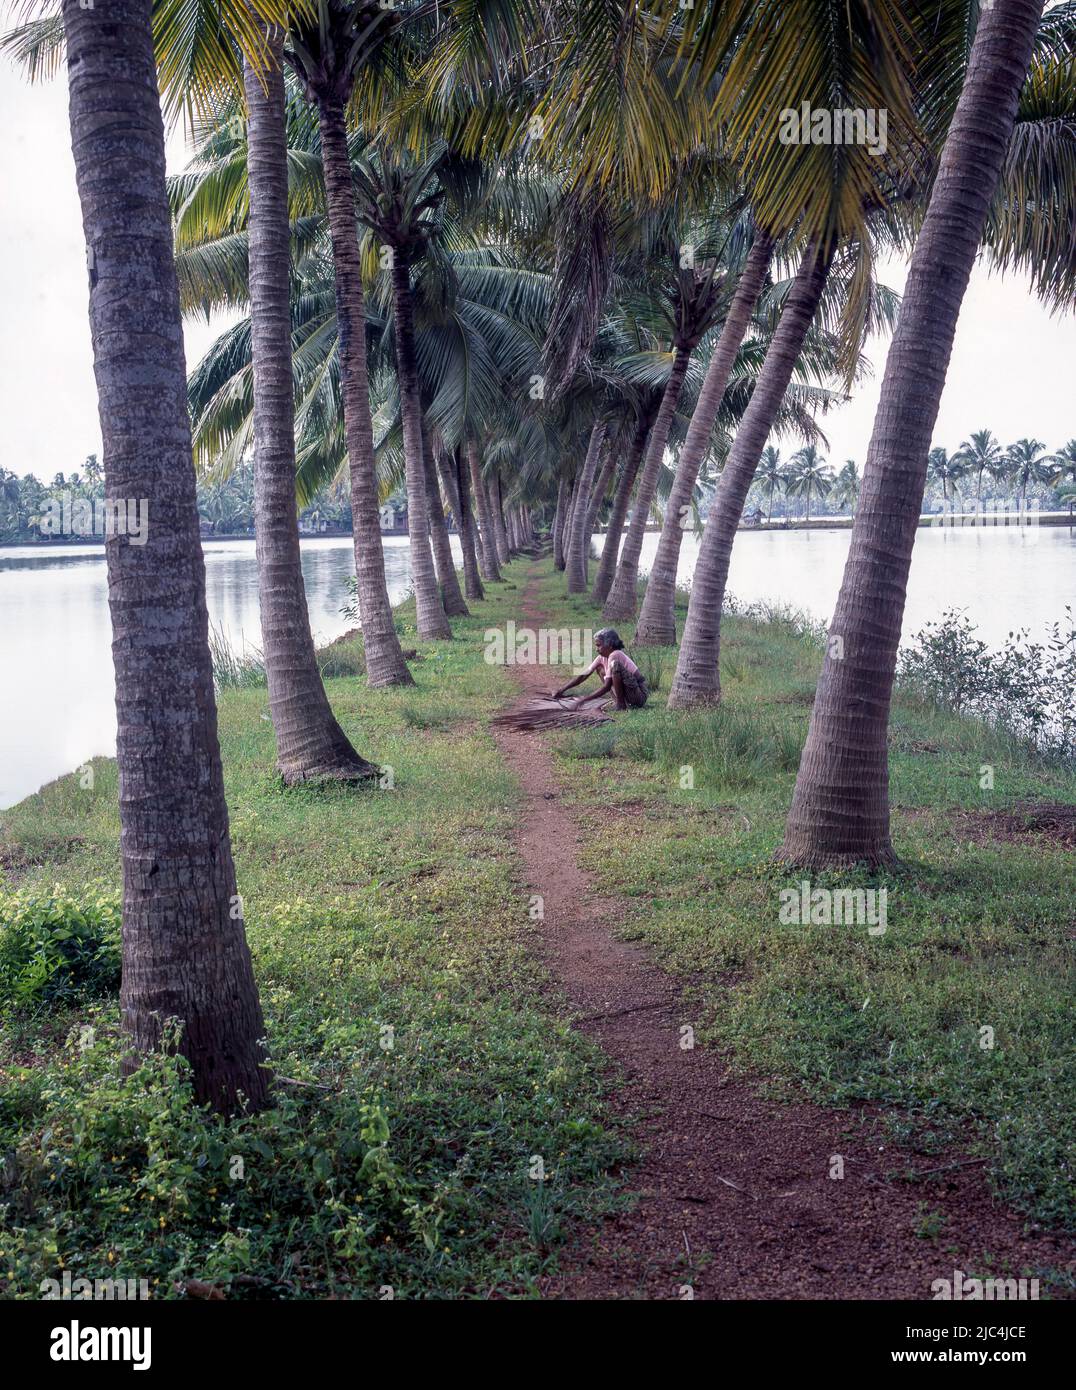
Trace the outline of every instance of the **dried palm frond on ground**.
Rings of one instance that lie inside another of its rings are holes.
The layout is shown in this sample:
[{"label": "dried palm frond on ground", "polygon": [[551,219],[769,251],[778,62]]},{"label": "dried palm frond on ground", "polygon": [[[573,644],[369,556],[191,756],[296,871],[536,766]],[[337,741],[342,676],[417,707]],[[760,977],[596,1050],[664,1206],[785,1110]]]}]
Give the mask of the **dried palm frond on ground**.
[{"label": "dried palm frond on ground", "polygon": [[609,721],[610,717],[603,707],[592,703],[584,705],[573,699],[555,699],[551,697],[536,697],[495,717],[491,722],[495,725],[517,730],[534,730],[547,728],[594,725]]}]

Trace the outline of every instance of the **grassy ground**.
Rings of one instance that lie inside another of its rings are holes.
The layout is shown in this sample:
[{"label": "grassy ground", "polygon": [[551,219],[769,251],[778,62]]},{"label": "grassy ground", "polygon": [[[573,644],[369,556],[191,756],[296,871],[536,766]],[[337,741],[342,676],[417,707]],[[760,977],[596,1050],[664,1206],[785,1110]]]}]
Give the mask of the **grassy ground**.
[{"label": "grassy ground", "polygon": [[[648,942],[666,968],[690,978],[706,1036],[731,1047],[740,1066],[829,1103],[881,1102],[897,1139],[927,1153],[956,1142],[987,1159],[986,1170],[1002,1196],[1043,1224],[1076,1225],[1072,1156],[1076,1149],[1076,1070],[1072,1032],[1074,915],[1071,847],[1023,828],[1027,802],[1076,804],[1076,772],[1042,762],[981,725],[897,698],[891,726],[891,784],[895,843],[903,865],[895,874],[812,875],[812,886],[887,888],[885,935],[870,936],[864,927],[780,924],[780,893],[805,877],[774,866],[821,659],[819,639],[787,615],[762,620],[732,615],[722,627],[723,705],[716,711],[674,714],[663,707],[676,656],[673,650],[635,653],[660,691],[644,710],[561,741],[563,774],[590,826],[586,862],[635,905],[624,935]],[[565,600],[559,577],[542,585],[558,625],[595,620],[585,600]]]},{"label": "grassy ground", "polygon": [[[114,995],[41,1004],[8,1003],[0,1032],[0,1157],[8,1155],[0,1196],[0,1284],[7,1296],[36,1296],[41,1279],[60,1275],[148,1277],[160,1296],[189,1278],[228,1287],[233,1296],[379,1296],[386,1285],[399,1297],[526,1295],[552,1258],[568,1217],[599,1211],[611,1194],[605,1171],[621,1150],[603,1129],[594,1055],[543,1003],[544,978],[531,950],[534,930],[510,841],[514,786],[482,724],[512,691],[504,671],[482,662],[482,630],[508,616],[518,592],[512,582],[493,588],[480,618],[455,625],[459,641],[420,645],[416,690],[371,693],[355,678],[328,682],[333,705],[357,747],[392,773],[392,790],[282,792],[273,773],[273,743],[264,688],[226,691],[220,701],[220,729],[240,890],[277,1072],[307,1085],[281,1084],[277,1109],[251,1120],[220,1124],[194,1110],[173,1062],[148,1068],[136,1086],[115,1082],[117,1008]],[[0,902],[0,920],[14,921],[54,895],[110,905],[119,882],[115,764],[98,759],[92,791],[65,777],[5,814],[0,859],[19,898]],[[415,644],[408,606],[398,611],[406,645]],[[546,1182],[530,1178],[534,1155],[544,1158]]]},{"label": "grassy ground", "polygon": [[[516,618],[526,563],[517,563],[450,643],[415,644],[408,605],[398,611],[406,645],[418,645],[417,691],[371,692],[349,675],[328,679],[332,702],[358,749],[391,772],[391,790],[280,791],[263,688],[227,690],[221,698],[221,734],[240,886],[279,1086],[274,1110],[224,1125],[194,1109],[175,1059],[157,1059],[127,1086],[115,1080],[117,1009],[112,978],[50,1001],[5,986],[4,945],[26,921],[65,921],[112,939],[118,879],[115,765],[98,759],[92,789],[65,777],[4,814],[0,853],[7,893],[0,912],[0,1293],[33,1297],[48,1276],[148,1277],[161,1297],[188,1279],[218,1284],[234,1296],[459,1297],[532,1293],[570,1224],[618,1201],[611,1175],[626,1147],[603,1123],[599,1057],[560,1020],[533,950],[534,932],[511,841],[516,789],[483,724],[515,691],[506,672],[483,661],[483,631]],[[1076,802],[1076,776],[1042,765],[977,726],[897,701],[893,725],[893,798],[901,871],[863,882],[888,888],[888,931],[779,925],[779,892],[798,878],[773,867],[819,662],[816,640],[791,621],[729,618],[723,648],[724,706],[710,713],[670,716],[662,699],[586,734],[560,736],[558,766],[585,827],[585,862],[634,905],[624,932],[646,942],[695,994],[703,1034],[732,1047],[739,1065],[831,1103],[880,1102],[900,1139],[932,1152],[957,1139],[983,1155],[1000,1192],[1045,1224],[1072,1220],[1073,1086],[1070,1029],[1073,914],[1065,851],[1041,835],[993,835],[990,814],[1022,800]],[[552,626],[595,626],[597,615],[547,565],[542,590]],[[665,690],[673,663],[668,651],[644,660]],[[346,670],[355,652],[334,648],[330,669]],[[994,767],[994,790],[979,790],[983,764]],[[538,1155],[548,1180],[531,1180]]]}]

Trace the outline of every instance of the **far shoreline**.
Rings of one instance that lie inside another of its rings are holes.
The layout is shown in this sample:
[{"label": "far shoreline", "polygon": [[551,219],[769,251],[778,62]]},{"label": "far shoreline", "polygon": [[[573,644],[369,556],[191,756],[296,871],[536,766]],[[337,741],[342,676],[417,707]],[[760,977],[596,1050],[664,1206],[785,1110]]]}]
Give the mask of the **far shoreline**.
[{"label": "far shoreline", "polygon": [[[989,519],[977,524],[975,512],[948,516],[938,513],[920,515],[919,529],[977,529],[988,530],[1027,529],[1037,526],[1076,527],[1076,516],[1065,512],[1033,512],[1034,521],[1008,520],[1010,513],[985,514]],[[757,523],[741,522],[737,530],[744,533],[781,532],[811,530],[850,530],[854,517],[834,517],[764,521]],[[0,541],[0,550],[31,549],[46,551],[71,547],[105,547],[105,538],[96,536],[84,537],[71,536],[29,541]],[[354,539],[351,530],[330,529],[325,531],[300,533],[300,541],[327,539]],[[201,535],[201,542],[255,542],[255,536],[250,532]],[[408,538],[409,532],[405,528],[381,532],[382,538]],[[645,527],[647,534],[659,534],[662,526],[656,524]],[[593,535],[604,537],[609,532],[597,529]],[[451,536],[459,533],[449,528]]]}]

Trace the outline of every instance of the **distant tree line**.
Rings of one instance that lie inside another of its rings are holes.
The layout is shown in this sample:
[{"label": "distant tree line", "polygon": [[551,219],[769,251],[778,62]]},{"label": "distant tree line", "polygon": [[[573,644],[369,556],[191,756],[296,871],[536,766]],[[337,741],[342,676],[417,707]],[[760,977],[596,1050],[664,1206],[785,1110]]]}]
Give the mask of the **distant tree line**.
[{"label": "distant tree line", "polygon": [[[1005,500],[1015,502],[1036,501],[1044,511],[1076,506],[1076,437],[1051,453],[1042,441],[1025,437],[1004,448],[990,429],[972,433],[952,454],[941,445],[930,449],[924,511],[935,510],[939,504],[970,505]],[[855,510],[861,480],[856,462],[849,458],[839,470],[828,464],[814,444],[803,446],[784,461],[774,445],[764,449],[747,502],[746,513],[758,519],[810,518],[813,504],[815,515],[836,515]]]},{"label": "distant tree line", "polygon": [[[65,493],[72,500],[101,501],[105,493],[103,471],[96,455],[88,456],[81,470],[56,474],[50,483],[44,483],[31,472],[20,478],[12,470],[0,470],[0,544],[30,544],[44,539],[40,521],[50,499],[61,500]],[[226,478],[208,476],[199,481],[197,492],[199,514],[205,531],[218,535],[254,535],[254,485],[253,464],[248,462],[236,468]],[[301,532],[351,531],[351,509],[346,483],[334,480],[317,491],[309,504],[297,512]]]}]

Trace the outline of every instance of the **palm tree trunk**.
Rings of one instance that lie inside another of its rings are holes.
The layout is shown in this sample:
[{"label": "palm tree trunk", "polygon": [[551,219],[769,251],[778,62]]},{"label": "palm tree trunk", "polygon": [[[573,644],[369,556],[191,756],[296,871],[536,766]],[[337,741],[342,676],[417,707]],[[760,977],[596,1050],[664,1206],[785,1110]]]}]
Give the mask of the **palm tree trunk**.
[{"label": "palm tree trunk", "polygon": [[402,248],[393,248],[391,267],[397,374],[400,402],[405,462],[411,577],[415,593],[417,632],[421,640],[451,639],[452,632],[438,586],[430,535],[430,513],[427,500],[427,483],[422,440],[422,410],[419,390],[409,258]]},{"label": "palm tree trunk", "polygon": [[598,606],[603,605],[608,595],[616,569],[621,538],[632,492],[639,469],[652,421],[652,411],[644,409],[638,418],[635,431],[619,478],[595,581],[591,595],[592,602]]},{"label": "palm tree trunk", "polygon": [[787,861],[812,865],[885,864],[894,861],[889,819],[887,740],[890,703],[909,571],[925,487],[928,452],[938,413],[959,314],[1012,131],[1015,112],[1041,10],[1040,0],[1006,0],[982,11],[960,99],[948,133],[926,215],[910,263],[900,316],[890,347],[844,575],[830,632],[842,640],[828,642],[781,852]]},{"label": "palm tree trunk", "polygon": [[438,466],[460,538],[464,572],[464,591],[466,598],[477,600],[484,598],[484,592],[479,573],[466,472],[461,461],[461,453],[458,447],[453,455],[441,453],[438,459]]},{"label": "palm tree trunk", "polygon": [[474,440],[468,439],[466,446],[471,482],[479,517],[479,540],[483,579],[489,582],[502,582],[494,533],[494,527],[487,489],[482,475],[477,446]]},{"label": "palm tree trunk", "polygon": [[638,602],[638,574],[641,551],[664,452],[676,407],[690,358],[690,348],[676,347],[672,368],[650,436],[632,515],[619,560],[614,581],[603,609],[603,617],[608,621],[624,620],[634,616]]},{"label": "palm tree trunk", "polygon": [[656,555],[650,571],[634,639],[635,645],[674,645],[676,640],[674,611],[677,574],[682,538],[701,464],[706,453],[731,371],[765,282],[774,247],[773,238],[756,227],[754,239],[700,393],[680,456],[666,509]]},{"label": "palm tree trunk", "polygon": [[616,466],[617,456],[615,448],[609,447],[606,451],[606,458],[590,496],[584,530],[583,557],[584,570],[587,572],[592,539],[597,523],[598,514],[608,492]]},{"label": "palm tree trunk", "polygon": [[561,538],[561,551],[564,561],[564,568],[566,572],[569,539],[571,532],[571,519],[575,504],[576,492],[575,478],[568,480],[565,502],[564,514],[562,519]]},{"label": "palm tree trunk", "polygon": [[589,545],[589,537],[586,533],[586,528],[589,503],[607,426],[605,420],[598,420],[592,428],[582,470],[576,486],[576,502],[573,512],[567,550],[568,593],[585,593],[587,588],[586,551]]},{"label": "palm tree trunk", "polygon": [[255,527],[262,648],[266,668],[270,714],[277,741],[278,766],[286,785],[316,778],[365,779],[377,771],[355,752],[332,712],[318,668],[305,595],[295,495],[294,398],[291,350],[288,185],[282,30],[267,34],[267,67],[260,72],[244,64],[244,85],[248,112],[249,274],[254,385]]},{"label": "palm tree trunk", "polygon": [[507,535],[505,529],[505,514],[500,506],[500,474],[495,469],[485,482],[485,493],[489,507],[489,524],[498,564],[507,564],[511,558],[507,545]]},{"label": "palm tree trunk", "polygon": [[500,564],[507,564],[511,557],[508,543],[503,511],[499,470],[494,469],[488,482],[488,490],[490,513],[497,559]]},{"label": "palm tree trunk", "polygon": [[105,546],[115,671],[123,897],[121,1017],[132,1046],[122,1068],[131,1073],[142,1055],[160,1046],[167,1019],[179,1019],[178,1049],[190,1062],[195,1098],[223,1111],[264,1105],[268,1094],[263,1048],[264,1024],[239,907],[220,757],[187,398],[182,330],[165,171],[165,146],[154,59],[151,0],[111,0],[106,16],[73,0],[64,0],[71,139],[90,271],[89,314],[102,436],[106,497],[138,502],[149,525],[145,545],[114,533]]},{"label": "palm tree trunk", "polygon": [[561,571],[565,570],[566,560],[563,544],[563,527],[567,503],[567,485],[565,479],[561,477],[558,483],[557,499],[552,527],[554,563],[555,570]]},{"label": "palm tree trunk", "polygon": [[742,420],[712,502],[692,580],[691,598],[668,703],[670,708],[715,703],[721,698],[718,667],[721,613],[731,553],[746,497],[825,286],[832,253],[809,246],[794,280],[749,403]]},{"label": "palm tree trunk", "polygon": [[428,437],[423,426],[421,437],[427,500],[430,520],[430,530],[437,577],[445,614],[451,616],[470,616],[460,587],[452,552],[449,533]]},{"label": "palm tree trunk", "polygon": [[403,657],[387,591],[376,479],[365,340],[365,313],[356,222],[355,202],[347,142],[343,99],[334,93],[322,93],[318,101],[320,131],[327,214],[333,251],[342,403],[349,464],[350,491],[357,585],[368,684],[374,687],[414,683]]}]

